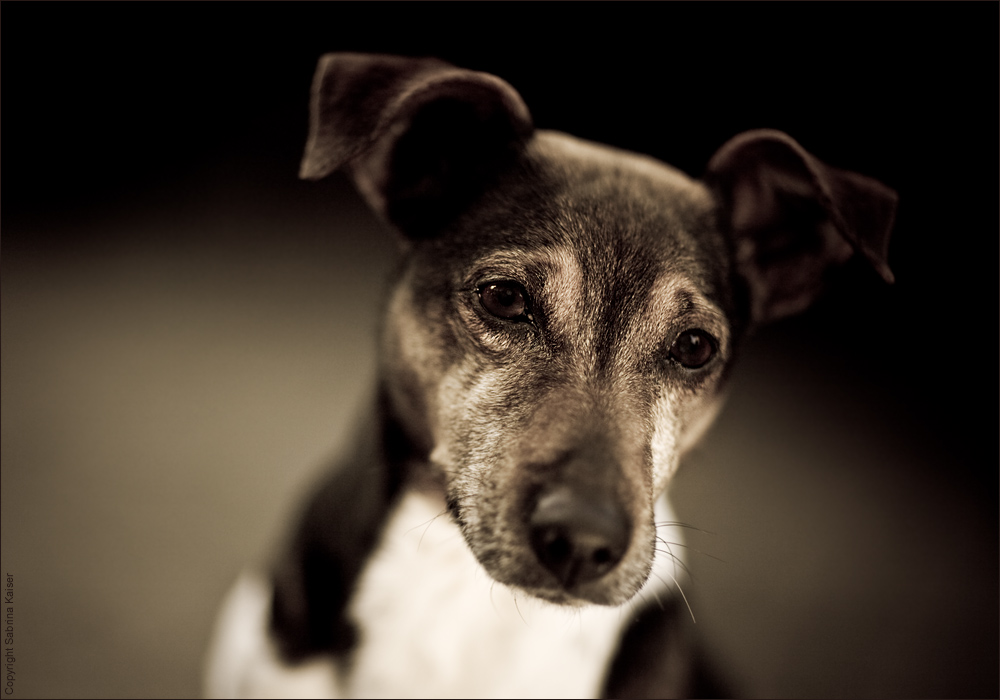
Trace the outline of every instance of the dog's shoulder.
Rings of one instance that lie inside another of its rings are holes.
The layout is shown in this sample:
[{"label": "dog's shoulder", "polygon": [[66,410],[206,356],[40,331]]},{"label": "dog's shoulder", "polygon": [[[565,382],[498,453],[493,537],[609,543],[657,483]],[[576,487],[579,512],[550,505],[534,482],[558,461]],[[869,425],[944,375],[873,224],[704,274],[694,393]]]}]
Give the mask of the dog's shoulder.
[{"label": "dog's shoulder", "polygon": [[271,573],[270,630],[284,658],[298,662],[319,654],[345,652],[355,645],[355,629],[343,614],[358,577],[377,542],[401,485],[401,473],[409,444],[395,422],[386,417],[382,400],[378,399],[363,420],[351,450],[329,470],[308,501],[288,542],[284,545]]}]

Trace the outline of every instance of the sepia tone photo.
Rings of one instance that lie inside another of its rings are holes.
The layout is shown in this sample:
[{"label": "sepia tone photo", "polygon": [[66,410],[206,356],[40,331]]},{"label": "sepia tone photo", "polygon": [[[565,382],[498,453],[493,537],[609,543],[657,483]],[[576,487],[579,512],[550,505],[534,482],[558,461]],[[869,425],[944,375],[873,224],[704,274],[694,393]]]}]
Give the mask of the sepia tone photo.
[{"label": "sepia tone photo", "polygon": [[2,231],[0,235],[0,437],[5,697],[996,697],[999,690],[996,415],[997,108],[997,4],[447,3],[4,3]]}]

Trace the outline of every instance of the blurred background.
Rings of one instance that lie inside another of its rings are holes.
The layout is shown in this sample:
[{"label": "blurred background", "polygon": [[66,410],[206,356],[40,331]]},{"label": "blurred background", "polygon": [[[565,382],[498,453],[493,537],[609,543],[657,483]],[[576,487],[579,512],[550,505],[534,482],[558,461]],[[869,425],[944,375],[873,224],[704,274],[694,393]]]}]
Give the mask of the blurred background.
[{"label": "blurred background", "polygon": [[768,328],[748,342],[720,420],[678,475],[672,497],[689,531],[691,579],[685,584],[700,635],[740,695],[751,697],[998,697],[997,340],[998,4],[738,4],[370,4],[3,3],[2,11],[2,475],[2,567],[13,587],[14,697],[190,697],[199,694],[201,658],[219,600],[240,569],[266,561],[304,493],[347,434],[373,380],[373,350],[381,287],[394,253],[392,233],[373,220],[342,176],[311,184],[295,179],[307,127],[308,91],[317,56],[334,49],[434,56],[504,77],[522,93],[538,125],[648,153],[698,176],[717,146],[743,129],[782,128],[828,163],[870,174],[900,191],[901,203],[889,259],[898,283],[887,287],[861,265],[849,265],[811,312]]}]

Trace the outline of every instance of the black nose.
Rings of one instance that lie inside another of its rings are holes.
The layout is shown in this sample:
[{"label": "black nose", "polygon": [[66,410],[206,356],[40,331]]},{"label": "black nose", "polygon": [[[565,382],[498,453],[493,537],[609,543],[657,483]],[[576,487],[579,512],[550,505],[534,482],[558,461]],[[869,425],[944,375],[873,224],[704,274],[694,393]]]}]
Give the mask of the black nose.
[{"label": "black nose", "polygon": [[614,568],[624,555],[630,539],[630,528],[627,516],[614,499],[605,494],[581,494],[564,485],[542,494],[538,499],[529,519],[532,546],[540,562],[555,575],[565,588],[599,578]]}]

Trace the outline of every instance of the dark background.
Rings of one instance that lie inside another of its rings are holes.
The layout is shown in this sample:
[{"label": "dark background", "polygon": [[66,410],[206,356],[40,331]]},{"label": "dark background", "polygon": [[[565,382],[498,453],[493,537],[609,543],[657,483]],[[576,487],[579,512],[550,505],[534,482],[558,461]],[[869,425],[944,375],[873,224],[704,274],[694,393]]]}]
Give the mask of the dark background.
[{"label": "dark background", "polygon": [[381,281],[392,259],[392,234],[372,220],[342,177],[309,184],[295,179],[307,126],[308,91],[317,56],[334,49],[432,56],[499,75],[520,91],[539,125],[656,156],[696,176],[718,146],[742,129],[784,129],[824,161],[878,178],[899,191],[901,201],[889,261],[898,281],[889,288],[861,265],[849,265],[813,310],[763,331],[749,343],[725,413],[678,477],[673,498],[697,549],[724,561],[692,553],[690,593],[701,633],[742,694],[764,696],[997,696],[998,692],[996,368],[997,349],[998,7],[995,3],[843,4],[192,4],[2,3],[2,392],[3,566],[16,580],[17,697],[196,695],[201,655],[220,596],[241,567],[262,559],[323,459],[344,437],[373,373],[371,352]]}]

